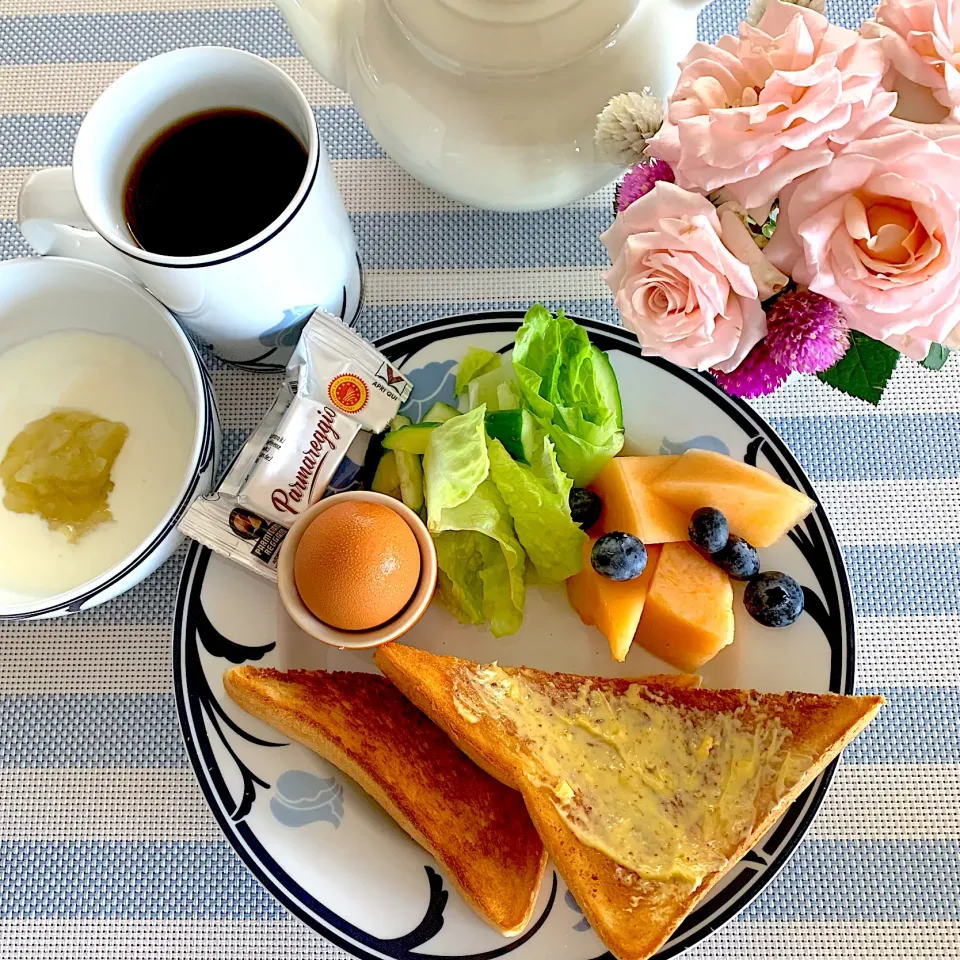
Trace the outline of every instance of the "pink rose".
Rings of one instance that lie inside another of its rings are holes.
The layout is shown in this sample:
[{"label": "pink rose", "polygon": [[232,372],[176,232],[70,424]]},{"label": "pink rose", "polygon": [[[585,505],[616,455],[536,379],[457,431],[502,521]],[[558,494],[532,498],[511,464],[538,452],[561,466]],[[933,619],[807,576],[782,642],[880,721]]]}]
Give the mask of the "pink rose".
[{"label": "pink rose", "polygon": [[660,180],[652,190],[619,214],[611,228],[601,236],[614,266],[603,276],[613,293],[624,324],[636,333],[645,355],[664,357],[684,367],[732,370],[766,333],[765,318],[750,268],[731,254],[721,242],[721,225],[716,210],[707,199]]},{"label": "pink rose", "polygon": [[932,127],[928,137],[893,120],[878,127],[873,138],[857,141],[844,147],[829,166],[813,172],[782,191],[776,232],[764,252],[782,270],[810,289],[839,303],[850,327],[892,346],[916,360],[924,358],[932,342],[943,342],[960,321],[958,306],[960,263],[960,127]]},{"label": "pink rose", "polygon": [[647,146],[648,155],[665,160],[673,167],[678,185],[707,193],[723,187],[747,209],[768,205],[784,186],[802,174],[826,165],[832,159],[831,144],[847,144],[894,109],[897,96],[881,89],[885,63],[880,41],[861,39],[855,32],[832,25],[819,12],[772,0],[756,28],[742,22],[738,38],[723,35],[716,46],[698,43],[681,65],[681,77],[668,105],[667,117],[657,136]]},{"label": "pink rose", "polygon": [[876,21],[865,21],[860,30],[864,37],[882,39],[884,52],[897,72],[916,84],[930,89],[938,101],[948,109],[960,106],[960,8],[954,21],[953,0],[882,0],[875,11]]}]

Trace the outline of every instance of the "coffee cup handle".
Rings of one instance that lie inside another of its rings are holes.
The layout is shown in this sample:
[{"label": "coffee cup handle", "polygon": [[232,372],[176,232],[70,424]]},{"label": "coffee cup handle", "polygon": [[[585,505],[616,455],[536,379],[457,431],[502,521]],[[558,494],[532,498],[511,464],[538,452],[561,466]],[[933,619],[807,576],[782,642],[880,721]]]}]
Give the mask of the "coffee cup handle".
[{"label": "coffee cup handle", "polygon": [[106,267],[136,282],[141,283],[124,258],[93,229],[82,210],[73,185],[72,167],[47,168],[36,172],[22,183],[18,198],[18,227],[28,243],[38,254],[79,259]]}]

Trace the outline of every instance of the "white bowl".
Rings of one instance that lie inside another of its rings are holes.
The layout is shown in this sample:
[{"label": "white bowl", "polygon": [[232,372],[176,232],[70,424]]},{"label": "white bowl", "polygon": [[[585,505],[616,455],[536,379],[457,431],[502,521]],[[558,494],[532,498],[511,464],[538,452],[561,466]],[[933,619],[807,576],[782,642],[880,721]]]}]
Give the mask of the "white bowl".
[{"label": "white bowl", "polygon": [[0,354],[19,343],[62,330],[79,329],[125,338],[159,359],[183,386],[194,412],[194,432],[190,456],[179,488],[160,522],[136,548],[100,575],[68,591],[51,596],[26,599],[0,590],[0,620],[22,620],[54,617],[85,610],[121,594],[148,576],[167,560],[183,540],[175,527],[186,507],[198,496],[208,492],[215,476],[220,437],[219,423],[212,388],[196,351],[171,314],[144,289],[106,268],[71,259],[44,257],[0,262]]},{"label": "white bowl", "polygon": [[[420,620],[432,600],[437,584],[438,570],[436,549],[431,536],[419,516],[407,506],[394,498],[376,492],[355,490],[334,495],[320,500],[301,515],[284,538],[278,564],[278,588],[283,605],[296,624],[306,633],[332,646],[342,649],[364,649],[382,645],[403,636]],[[351,631],[335,628],[316,617],[303,602],[296,586],[294,568],[296,551],[303,534],[316,518],[332,506],[348,501],[361,501],[379,504],[393,510],[408,524],[416,539],[420,553],[421,569],[417,587],[404,609],[384,624],[365,630]]]}]

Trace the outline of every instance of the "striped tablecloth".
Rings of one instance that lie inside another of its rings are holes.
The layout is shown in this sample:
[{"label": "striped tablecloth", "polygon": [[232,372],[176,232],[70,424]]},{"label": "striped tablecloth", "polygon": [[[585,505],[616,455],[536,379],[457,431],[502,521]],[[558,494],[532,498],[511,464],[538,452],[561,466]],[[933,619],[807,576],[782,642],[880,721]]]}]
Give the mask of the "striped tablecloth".
[{"label": "striped tablecloth", "polygon": [[[889,707],[849,753],[810,836],[778,879],[744,914],[689,954],[699,960],[748,957],[926,960],[960,955],[960,364],[955,358],[937,375],[904,360],[877,412],[806,377],[757,405],[793,448],[819,489],[845,552],[858,614],[859,684],[890,699]],[[178,731],[171,680],[171,622],[181,555],[141,586],[113,603],[68,620],[0,627],[0,959],[215,958],[331,958],[343,955],[290,916],[261,889],[220,835],[194,781]],[[462,208],[421,187],[385,157],[343,94],[321,81],[302,58],[276,10],[250,0],[0,0],[0,256],[28,253],[14,223],[17,186],[36,167],[67,163],[82,115],[103,88],[136,61],[177,47],[202,44],[232,45],[272,58],[300,83],[312,102],[358,237],[368,289],[361,331],[372,337],[416,321],[468,309],[527,305],[534,298],[584,314],[615,320],[598,272],[605,256],[596,236],[609,220],[610,190],[571,207],[532,214],[501,214]],[[229,450],[235,449],[269,403],[276,380],[218,367],[213,372]],[[718,0],[701,15],[701,36],[709,40],[733,28],[745,2]],[[853,27],[868,13],[868,0],[833,6],[833,16]]]}]

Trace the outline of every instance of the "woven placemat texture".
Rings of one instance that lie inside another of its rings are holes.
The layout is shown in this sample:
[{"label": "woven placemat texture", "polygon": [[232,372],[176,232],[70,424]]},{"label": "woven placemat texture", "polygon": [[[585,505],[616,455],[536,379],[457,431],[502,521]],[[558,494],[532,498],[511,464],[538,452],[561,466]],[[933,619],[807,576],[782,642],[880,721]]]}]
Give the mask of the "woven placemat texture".
[{"label": "woven placemat texture", "polygon": [[[745,913],[688,954],[697,960],[767,957],[783,960],[943,960],[960,956],[960,366],[955,356],[938,375],[904,360],[878,410],[831,391],[811,377],[796,381],[756,406],[779,429],[817,485],[844,549],[856,600],[860,686],[890,698],[886,711],[849,752],[811,834],[777,880]],[[61,960],[339,958],[346,955],[291,917],[255,882],[219,833],[194,781],[178,731],[171,678],[171,622],[182,553],[129,594],[90,613],[54,622],[0,626],[0,960],[40,957]],[[605,254],[596,237],[609,221],[610,189],[567,208],[523,215],[468,210],[425,189],[386,158],[344,95],[319,79],[300,55],[278,12],[253,0],[148,0],[0,0],[0,257],[29,253],[13,222],[21,179],[40,166],[68,163],[81,117],[104,87],[137,60],[182,46],[211,43],[240,47],[275,60],[299,82],[312,102],[357,234],[368,285],[361,331],[372,337],[420,320],[476,308],[526,306],[534,299],[613,322],[616,318],[599,275]],[[234,450],[271,401],[277,380],[213,365],[227,449]],[[700,35],[711,40],[735,26],[746,0],[715,0],[700,16]],[[833,18],[852,27],[868,14],[868,0],[832,5]]]}]

